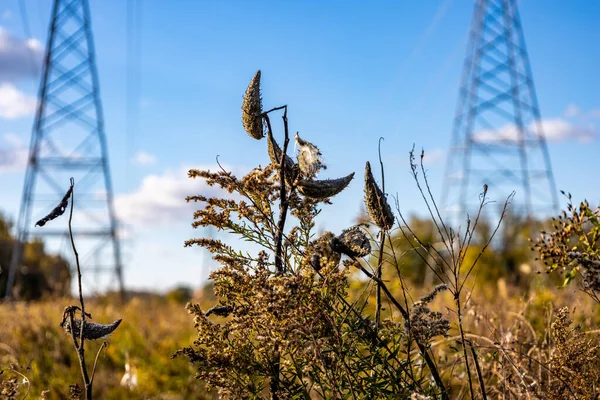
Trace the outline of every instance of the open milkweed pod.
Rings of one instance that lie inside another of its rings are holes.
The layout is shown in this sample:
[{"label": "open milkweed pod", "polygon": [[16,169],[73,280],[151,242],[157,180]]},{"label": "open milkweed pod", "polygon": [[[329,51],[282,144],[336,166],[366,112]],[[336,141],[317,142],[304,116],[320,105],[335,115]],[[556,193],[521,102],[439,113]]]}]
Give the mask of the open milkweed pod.
[{"label": "open milkweed pod", "polygon": [[[280,166],[280,158],[282,153],[282,149],[281,149],[271,133],[270,131],[267,136],[268,148],[268,154],[271,162],[278,170]],[[293,181],[294,181],[297,174],[297,167],[291,157],[286,154],[284,164],[285,162],[285,177],[287,185],[292,185]]]},{"label": "open milkweed pod", "polygon": [[375,224],[381,229],[388,230],[394,225],[394,216],[385,196],[375,181],[371,171],[370,163],[367,161],[365,172],[365,203],[368,215]]},{"label": "open milkweed pod", "polygon": [[295,135],[295,142],[299,150],[297,158],[300,170],[305,178],[309,179],[313,179],[318,173],[321,168],[326,169],[326,165],[322,162],[321,153],[317,147],[311,143],[300,138],[298,132]]},{"label": "open milkweed pod", "polygon": [[333,250],[337,252],[345,254],[351,257],[363,257],[371,253],[371,246],[367,235],[361,230],[359,226],[354,226],[344,230],[341,235],[333,238],[330,243]]},{"label": "open milkweed pod", "polygon": [[333,249],[330,243],[334,235],[330,232],[325,232],[322,236],[310,242],[309,246],[306,249],[303,256],[303,265],[310,265],[315,271],[319,271],[324,268],[330,267],[331,268],[335,268],[338,266],[341,259],[341,254]]},{"label": "open milkweed pod", "polygon": [[[101,324],[93,323],[85,321],[83,328],[83,338],[87,340],[94,340],[98,339],[103,338],[111,334],[121,323],[122,319],[119,319],[110,324]],[[81,320],[75,318],[73,321],[75,337],[78,339],[81,331]],[[64,329],[67,333],[71,334],[70,322],[68,320],[63,325]]]},{"label": "open milkweed pod", "polygon": [[335,196],[347,187],[353,178],[354,174],[353,172],[345,177],[336,179],[316,180],[302,180],[298,182],[297,187],[299,192],[305,196],[312,199],[319,200]]},{"label": "open milkweed pod", "polygon": [[262,115],[262,103],[260,91],[260,84],[261,72],[259,69],[252,79],[245,93],[242,106],[242,120],[244,128],[249,135],[253,138],[259,140],[264,137]]}]

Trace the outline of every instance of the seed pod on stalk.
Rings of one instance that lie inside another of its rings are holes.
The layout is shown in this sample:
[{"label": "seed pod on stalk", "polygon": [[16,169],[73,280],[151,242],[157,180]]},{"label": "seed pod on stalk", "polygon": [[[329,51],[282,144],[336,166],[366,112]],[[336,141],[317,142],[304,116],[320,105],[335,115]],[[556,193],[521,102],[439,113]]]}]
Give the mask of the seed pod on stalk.
[{"label": "seed pod on stalk", "polygon": [[389,230],[394,225],[394,216],[390,207],[384,194],[377,184],[372,174],[370,163],[367,161],[365,171],[365,203],[367,212],[373,223],[382,229]]},{"label": "seed pod on stalk", "polygon": [[346,188],[354,177],[354,172],[344,177],[336,179],[316,180],[303,180],[298,182],[297,186],[300,193],[307,197],[318,200],[328,198],[336,195]]},{"label": "seed pod on stalk", "polygon": [[310,179],[315,178],[321,168],[326,169],[326,167],[321,158],[322,155],[318,148],[313,144],[300,138],[298,132],[295,135],[295,142],[299,149],[298,155],[297,157],[300,170],[305,178]]},{"label": "seed pod on stalk", "polygon": [[333,250],[347,255],[351,257],[363,257],[371,253],[371,246],[368,238],[365,233],[361,230],[359,226],[354,226],[344,230],[341,235],[333,238],[330,243]]},{"label": "seed pod on stalk", "polygon": [[[110,324],[101,324],[93,323],[85,321],[83,328],[83,338],[87,340],[94,340],[98,339],[103,338],[111,334],[121,323],[122,319],[119,319]],[[75,337],[78,339],[81,331],[81,320],[75,318],[73,321]],[[68,333],[71,334],[71,329],[69,321],[65,321],[63,325],[64,330]]]},{"label": "seed pod on stalk", "polygon": [[[277,143],[271,133],[272,132],[268,132],[267,138],[268,146],[268,153],[271,163],[279,169],[280,165],[280,161],[282,150]],[[297,175],[298,171],[298,167],[294,162],[291,157],[286,154],[284,163],[286,184],[291,185],[295,179]]]},{"label": "seed pod on stalk", "polygon": [[264,133],[262,117],[262,103],[260,91],[260,84],[261,72],[259,69],[252,79],[245,93],[242,106],[242,120],[244,128],[250,137],[259,140],[264,137]]}]

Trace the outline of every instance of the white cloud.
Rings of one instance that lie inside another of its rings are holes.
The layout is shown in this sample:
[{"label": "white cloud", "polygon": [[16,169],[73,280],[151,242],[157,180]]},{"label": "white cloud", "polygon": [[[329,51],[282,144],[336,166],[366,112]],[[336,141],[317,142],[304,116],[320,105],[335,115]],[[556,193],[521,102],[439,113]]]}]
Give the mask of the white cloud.
[{"label": "white cloud", "polygon": [[0,117],[8,119],[16,119],[32,115],[36,108],[36,98],[19,91],[12,83],[4,83],[0,84]]},{"label": "white cloud", "polygon": [[0,80],[5,81],[14,81],[25,78],[38,78],[42,61],[44,50],[44,46],[37,39],[24,39],[18,38],[12,35],[5,29],[0,26]]},{"label": "white cloud", "polygon": [[[593,140],[596,135],[597,129],[592,125],[584,126],[572,123],[562,118],[541,120],[541,126],[543,134],[547,141],[556,142],[572,141],[573,140],[581,142],[589,142]],[[513,142],[519,140],[519,132],[516,126],[512,124],[508,124],[496,130],[481,130],[474,135],[474,139],[479,142]],[[533,122],[526,127],[526,134],[535,135],[540,133],[537,123]]]},{"label": "white cloud", "polygon": [[0,173],[21,171],[27,166],[28,150],[27,148],[23,143],[16,135],[9,133],[2,135],[2,139],[0,142]]},{"label": "white cloud", "polygon": [[0,14],[0,20],[8,20],[12,18],[12,12],[10,9],[6,8]]},{"label": "white cloud", "polygon": [[[548,141],[559,142],[574,140],[581,142],[589,142],[593,140],[597,131],[593,126],[586,126],[576,125],[559,118],[554,119],[546,120],[542,120],[542,129],[545,136]],[[532,131],[537,131],[537,128]]]},{"label": "white cloud", "polygon": [[570,104],[567,108],[563,113],[563,116],[570,119],[574,119],[580,122],[587,122],[600,119],[600,109],[594,109],[586,111],[581,109],[581,108],[574,104]]},{"label": "white cloud", "polygon": [[445,159],[446,152],[445,149],[437,148],[436,148],[428,150],[426,148],[424,154],[423,163],[424,165],[429,166],[437,164]]},{"label": "white cloud", "polygon": [[570,104],[567,108],[563,113],[563,116],[567,118],[573,118],[578,116],[581,115],[581,110],[578,106],[574,104]]},{"label": "white cloud", "polygon": [[[159,175],[153,174],[145,177],[138,188],[132,193],[117,195],[115,199],[115,207],[118,217],[123,223],[135,226],[163,226],[180,222],[191,222],[193,212],[198,209],[199,205],[185,202],[185,196],[202,194],[208,197],[216,195],[226,196],[228,192],[222,192],[218,187],[209,187],[205,184],[203,179],[192,179],[187,177],[187,167],[176,171],[168,170]],[[218,166],[210,169],[217,170]]]},{"label": "white cloud", "polygon": [[142,166],[155,164],[157,160],[155,156],[150,154],[143,151],[138,151],[132,158],[132,162],[137,165]]}]

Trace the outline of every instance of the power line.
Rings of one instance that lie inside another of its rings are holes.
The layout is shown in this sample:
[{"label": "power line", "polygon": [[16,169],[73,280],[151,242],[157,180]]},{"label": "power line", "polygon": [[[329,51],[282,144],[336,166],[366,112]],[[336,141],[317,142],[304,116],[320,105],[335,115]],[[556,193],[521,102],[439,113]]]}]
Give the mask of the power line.
[{"label": "power line", "polygon": [[[21,19],[22,25],[26,40],[32,40],[33,38],[31,32],[27,10],[26,5],[24,0],[19,0],[18,4],[19,6],[19,11]],[[35,59],[33,52],[29,43],[27,43],[26,46],[32,75],[36,75],[38,72],[40,67]]]},{"label": "power line", "polygon": [[142,50],[141,33],[142,16],[141,7],[141,3],[136,0],[127,0],[127,43],[126,76],[127,81],[126,88],[126,136],[127,140],[126,147],[126,185],[127,189],[131,189],[131,171],[130,166],[131,160],[136,150],[136,141],[139,128],[139,113],[141,89],[142,82],[141,75],[141,54]]}]

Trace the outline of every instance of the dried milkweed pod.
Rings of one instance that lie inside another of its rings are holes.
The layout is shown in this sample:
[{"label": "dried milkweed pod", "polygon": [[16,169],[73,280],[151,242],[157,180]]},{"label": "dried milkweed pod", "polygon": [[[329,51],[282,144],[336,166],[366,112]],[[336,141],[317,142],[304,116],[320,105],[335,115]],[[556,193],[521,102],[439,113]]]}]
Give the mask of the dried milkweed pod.
[{"label": "dried milkweed pod", "polygon": [[264,137],[262,115],[262,103],[260,91],[260,84],[261,72],[259,69],[252,79],[245,93],[242,106],[242,120],[244,128],[251,137],[258,140]]},{"label": "dried milkweed pod", "polygon": [[[271,163],[279,169],[280,165],[280,159],[282,151],[278,144],[275,140],[271,132],[268,132],[267,138],[268,146],[268,153]],[[285,162],[285,177],[287,185],[292,185],[294,180],[297,175],[297,166],[294,162],[291,157],[286,154],[284,164]]]},{"label": "dried milkweed pod", "polygon": [[333,249],[330,243],[334,236],[332,232],[326,232],[320,237],[310,242],[304,253],[303,260],[303,265],[310,265],[315,271],[319,271],[324,268],[330,267],[334,268],[338,266],[341,259],[341,254]]},{"label": "dried milkweed pod", "polygon": [[[98,339],[103,338],[111,334],[121,323],[122,319],[119,319],[110,324],[101,324],[93,323],[85,321],[83,327],[83,338],[87,340],[94,340]],[[77,319],[73,319],[73,323],[75,336],[78,339],[81,331],[81,320]],[[67,333],[71,334],[71,328],[70,323],[67,319],[61,324]]]},{"label": "dried milkweed pod", "polygon": [[205,315],[208,317],[212,314],[223,317],[225,317],[229,316],[232,311],[233,313],[233,307],[228,305],[223,305],[225,306],[214,306],[207,311]]},{"label": "dried milkweed pod", "polygon": [[341,235],[340,235],[331,239],[331,246],[333,250],[347,255],[351,257],[363,257],[371,253],[371,246],[368,238],[365,233],[361,230],[359,226],[354,226],[344,230]]},{"label": "dried milkweed pod", "polygon": [[299,150],[297,158],[300,170],[305,178],[312,179],[316,176],[321,168],[326,169],[326,165],[322,163],[321,153],[317,147],[311,143],[300,138],[298,132],[295,135],[295,142]]},{"label": "dried milkweed pod", "polygon": [[367,161],[365,172],[365,203],[368,215],[371,219],[379,228],[387,230],[393,226],[394,222],[394,216],[385,196],[375,181],[371,171],[370,163]]},{"label": "dried milkweed pod", "polygon": [[36,222],[35,226],[43,227],[47,222],[55,219],[64,214],[65,211],[68,206],[68,200],[72,193],[73,189],[73,183],[63,197],[60,203],[47,215],[43,218]]},{"label": "dried milkweed pod", "polygon": [[319,200],[334,196],[339,193],[347,187],[353,178],[354,174],[353,172],[345,177],[336,179],[318,180],[303,180],[298,182],[297,186],[300,193],[307,197],[314,199]]}]

